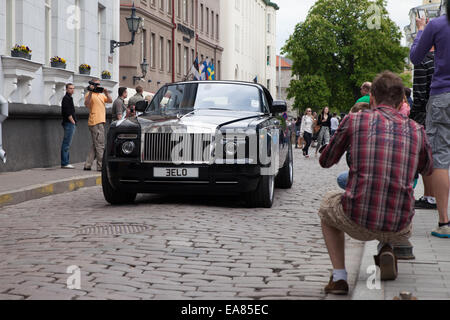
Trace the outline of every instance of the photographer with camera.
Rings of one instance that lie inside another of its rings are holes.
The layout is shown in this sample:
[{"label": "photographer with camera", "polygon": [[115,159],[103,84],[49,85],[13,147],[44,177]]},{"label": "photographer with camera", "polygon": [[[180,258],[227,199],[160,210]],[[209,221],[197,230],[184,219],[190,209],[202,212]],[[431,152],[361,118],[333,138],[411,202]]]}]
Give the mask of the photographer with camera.
[{"label": "photographer with camera", "polygon": [[88,155],[84,168],[85,171],[90,171],[94,160],[97,159],[97,171],[101,171],[102,167],[102,160],[105,142],[105,130],[104,126],[106,122],[106,103],[112,103],[112,98],[107,89],[100,87],[100,80],[95,79],[89,82],[89,87],[86,89],[90,92],[85,95],[85,105],[90,111],[88,123],[89,130],[90,130],[93,143]]}]

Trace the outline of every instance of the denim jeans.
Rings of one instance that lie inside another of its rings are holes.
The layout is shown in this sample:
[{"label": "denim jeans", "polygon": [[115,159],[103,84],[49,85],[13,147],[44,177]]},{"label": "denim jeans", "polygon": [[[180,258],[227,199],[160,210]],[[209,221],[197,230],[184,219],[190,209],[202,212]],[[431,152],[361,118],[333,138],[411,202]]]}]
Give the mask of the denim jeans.
[{"label": "denim jeans", "polygon": [[70,123],[65,123],[63,124],[64,132],[64,138],[62,143],[61,152],[61,164],[62,166],[66,166],[70,164],[70,159],[69,152],[73,137],[74,133],[75,133],[76,127],[75,125],[69,122]]},{"label": "denim jeans", "polygon": [[347,185],[349,176],[349,172],[342,172],[337,179],[337,184],[338,182],[339,187],[345,190],[346,190]]}]

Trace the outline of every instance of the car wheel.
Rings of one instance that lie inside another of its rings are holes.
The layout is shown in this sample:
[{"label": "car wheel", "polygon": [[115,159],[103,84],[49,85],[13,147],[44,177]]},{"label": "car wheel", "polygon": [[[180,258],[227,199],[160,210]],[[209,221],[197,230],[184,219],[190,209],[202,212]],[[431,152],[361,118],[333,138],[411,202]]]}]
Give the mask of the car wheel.
[{"label": "car wheel", "polygon": [[110,184],[108,179],[106,166],[105,156],[103,160],[102,173],[102,187],[105,200],[112,205],[130,204],[134,202],[136,198],[137,194],[135,193],[129,193],[121,191],[116,189]]},{"label": "car wheel", "polygon": [[292,188],[294,179],[293,155],[292,144],[290,144],[288,154],[286,159],[285,164],[278,174],[276,181],[276,186],[277,188],[288,189]]},{"label": "car wheel", "polygon": [[252,208],[271,208],[273,204],[274,200],[275,180],[274,176],[270,176],[264,175],[260,179],[257,189],[255,191],[251,192],[246,195],[247,205]]}]

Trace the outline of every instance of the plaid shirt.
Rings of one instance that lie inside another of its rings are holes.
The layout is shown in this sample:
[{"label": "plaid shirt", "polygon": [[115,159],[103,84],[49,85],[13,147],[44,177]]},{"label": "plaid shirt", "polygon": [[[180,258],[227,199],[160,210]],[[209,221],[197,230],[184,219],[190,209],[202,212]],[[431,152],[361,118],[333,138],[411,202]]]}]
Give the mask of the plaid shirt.
[{"label": "plaid shirt", "polygon": [[391,107],[381,105],[373,110],[348,115],[342,122],[336,134],[322,154],[320,160],[321,167],[328,168],[336,164],[347,150],[351,155],[352,161],[347,188],[342,199],[342,203],[344,210],[353,221],[365,228],[373,231],[396,232],[403,230],[410,224],[415,213],[414,208],[414,198],[413,181],[417,172],[427,175],[432,173],[433,163],[431,149],[423,127],[399,113]]}]

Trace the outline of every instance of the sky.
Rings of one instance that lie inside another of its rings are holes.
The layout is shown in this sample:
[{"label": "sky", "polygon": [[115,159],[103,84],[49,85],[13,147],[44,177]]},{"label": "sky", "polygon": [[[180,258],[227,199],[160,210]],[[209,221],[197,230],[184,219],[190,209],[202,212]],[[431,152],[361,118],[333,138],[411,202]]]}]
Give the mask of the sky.
[{"label": "sky", "polygon": [[[279,5],[280,9],[277,13],[277,53],[280,53],[280,50],[286,41],[293,32],[297,23],[305,20],[309,10],[315,2],[315,0],[271,0]],[[387,0],[388,4],[387,9],[391,18],[400,28],[402,32],[405,26],[409,25],[409,12],[411,8],[421,5],[424,2],[421,0]],[[407,44],[403,38],[402,45]]]}]

